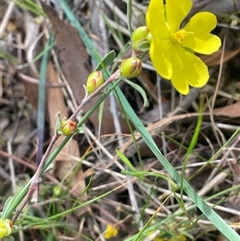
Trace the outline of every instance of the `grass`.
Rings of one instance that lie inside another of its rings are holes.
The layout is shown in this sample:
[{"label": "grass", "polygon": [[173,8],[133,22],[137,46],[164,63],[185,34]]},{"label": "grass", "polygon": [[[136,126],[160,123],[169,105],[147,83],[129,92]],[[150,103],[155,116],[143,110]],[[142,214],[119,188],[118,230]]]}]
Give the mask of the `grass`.
[{"label": "grass", "polygon": [[[43,179],[40,185],[37,204],[27,205],[16,220],[12,235],[17,240],[58,240],[76,237],[76,240],[104,240],[103,233],[108,222],[119,229],[119,235],[110,240],[138,241],[143,240],[216,240],[224,235],[228,240],[238,240],[239,220],[234,219],[239,212],[236,206],[229,207],[225,205],[230,197],[236,195],[240,185],[232,181],[237,176],[236,165],[228,166],[222,162],[223,158],[232,161],[231,155],[235,156],[238,162],[239,151],[237,147],[240,131],[239,122],[235,121],[231,122],[231,117],[221,121],[236,128],[226,130],[218,128],[221,139],[221,143],[217,142],[216,131],[211,131],[211,123],[209,119],[205,120],[207,116],[208,102],[214,94],[214,102],[218,102],[217,94],[205,91],[200,95],[199,100],[192,99],[193,104],[189,110],[196,113],[197,120],[192,118],[189,123],[187,114],[179,116],[168,121],[164,131],[165,138],[161,139],[167,147],[169,152],[162,154],[160,146],[155,143],[154,135],[143,123],[131,106],[119,85],[120,79],[114,83],[101,95],[93,106],[78,122],[78,127],[84,127],[86,137],[89,130],[85,125],[88,118],[112,92],[120,104],[125,119],[135,127],[136,131],[125,136],[126,141],[134,145],[137,155],[131,155],[123,148],[124,142],[124,135],[116,136],[112,135],[112,139],[118,142],[117,147],[113,144],[107,146],[109,140],[99,139],[93,135],[92,141],[85,143],[86,148],[80,146],[81,156],[72,156],[70,152],[65,154],[74,161],[73,165],[62,180],[58,180],[54,175],[49,175],[49,169],[59,153],[61,153],[64,147],[73,137],[72,135],[66,137],[55,147],[46,160],[40,175]],[[7,153],[6,146],[7,141],[3,131],[3,141],[1,154],[3,159],[12,158],[16,175],[12,177],[5,172],[1,193],[2,218],[12,219],[19,205],[26,195],[34,179],[27,180],[25,173],[31,173],[32,177],[35,171],[21,167],[20,173],[18,168],[16,154]],[[99,65],[99,55],[87,33],[65,1],[60,1],[60,5],[68,20],[77,30],[91,56],[92,61]],[[47,57],[47,53],[52,54],[53,46],[50,40],[41,53],[35,56],[41,57],[40,79],[45,80],[48,62],[53,60]],[[34,1],[24,1],[18,7],[38,15],[39,7]],[[128,46],[120,30],[114,31],[104,15],[105,23],[123,45]],[[76,195],[73,183],[76,177],[78,182],[85,180],[85,188]],[[153,153],[151,158],[144,156],[138,136]],[[132,2],[128,1],[127,15],[128,23],[125,27],[130,30],[131,11]],[[39,94],[38,101],[42,105],[39,117],[43,117],[44,107],[43,94]],[[11,177],[17,185],[18,190],[14,193],[9,185]],[[15,64],[17,56],[7,54],[7,60]],[[33,109],[24,109],[24,113],[20,118],[26,118],[26,113],[34,113]],[[120,53],[115,59],[119,59],[127,52],[127,47]],[[108,69],[104,69],[106,76],[113,74],[114,67],[112,72]],[[205,136],[204,128],[208,130],[213,136]],[[154,102],[149,98],[150,105],[149,109],[153,107]],[[230,148],[235,148],[236,154],[229,152]],[[79,176],[79,170],[83,170],[83,177]],[[29,154],[20,158],[26,161]],[[165,98],[171,98],[168,92]],[[118,16],[113,16],[116,23]],[[4,89],[7,94],[8,85]],[[135,84],[142,85],[138,80]],[[144,90],[139,86],[140,93]],[[4,240],[12,240],[8,237]],[[169,108],[167,113],[171,112]]]}]

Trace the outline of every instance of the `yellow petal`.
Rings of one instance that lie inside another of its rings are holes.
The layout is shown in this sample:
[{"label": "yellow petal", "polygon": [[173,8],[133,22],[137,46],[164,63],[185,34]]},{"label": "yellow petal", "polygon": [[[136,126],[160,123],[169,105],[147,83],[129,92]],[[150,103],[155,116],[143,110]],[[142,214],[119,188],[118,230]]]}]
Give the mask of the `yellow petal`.
[{"label": "yellow petal", "polygon": [[202,12],[195,14],[186,25],[183,29],[188,32],[194,32],[194,35],[200,35],[209,33],[215,28],[217,24],[217,20],[215,15],[209,12]]},{"label": "yellow petal", "polygon": [[182,44],[187,47],[195,51],[196,52],[203,54],[211,54],[215,52],[219,49],[221,45],[221,41],[220,38],[212,34],[205,34],[207,33],[200,35],[188,38],[185,39]]},{"label": "yellow petal", "polygon": [[172,66],[173,70],[172,78],[171,78],[173,86],[182,94],[186,95],[189,91],[189,86],[187,85],[190,85],[197,88],[202,87],[207,83],[209,76],[207,67],[198,57],[191,53],[192,52],[187,51],[179,45],[174,45],[173,52]]},{"label": "yellow petal", "polygon": [[180,56],[179,55],[175,55],[173,58],[172,65],[173,63],[173,72],[171,80],[172,84],[177,91],[182,94],[185,95],[189,93],[189,85],[185,76],[184,68],[182,64],[182,60]]},{"label": "yellow petal", "polygon": [[146,15],[146,24],[153,36],[153,38],[165,38],[169,36],[169,29],[167,28],[166,21],[164,15],[164,8],[163,1],[161,0],[151,0],[148,7]]},{"label": "yellow petal", "polygon": [[106,238],[104,239],[109,239],[117,236],[118,234],[118,229],[114,226],[110,224],[107,224],[104,236]]},{"label": "yellow petal", "polygon": [[[179,28],[181,23],[185,17],[186,17],[190,10],[192,6],[192,0],[166,0],[166,9],[167,21],[169,26],[172,31],[172,32],[176,32]],[[163,1],[161,0],[158,2]]]},{"label": "yellow petal", "polygon": [[217,36],[210,34],[211,30],[215,28],[217,23],[217,20],[215,15],[211,13],[207,12],[202,12],[194,15],[187,24],[184,28],[185,31],[194,33],[193,34],[193,35],[188,38],[187,38],[183,41],[183,45],[195,51],[196,52],[204,54],[211,54],[219,49],[221,45],[221,40]]},{"label": "yellow petal", "polygon": [[151,44],[149,52],[150,58],[158,74],[162,76],[163,78],[167,79],[171,79],[172,75],[172,62],[171,64],[172,58],[172,47],[173,45],[171,41],[167,39],[165,40],[158,41],[155,38]]},{"label": "yellow petal", "polygon": [[0,219],[0,238],[8,236],[11,232],[12,230],[12,222],[10,220],[6,219],[2,220],[4,219]]}]

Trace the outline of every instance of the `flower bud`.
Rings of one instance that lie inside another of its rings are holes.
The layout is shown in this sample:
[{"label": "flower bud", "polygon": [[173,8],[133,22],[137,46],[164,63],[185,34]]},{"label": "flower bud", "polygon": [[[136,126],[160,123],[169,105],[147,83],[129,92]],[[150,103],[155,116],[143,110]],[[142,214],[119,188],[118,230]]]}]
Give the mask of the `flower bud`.
[{"label": "flower bud", "polygon": [[63,189],[62,191],[62,187],[58,186],[54,186],[53,193],[54,197],[59,197],[62,193]]},{"label": "flower bud", "polygon": [[58,130],[58,133],[63,135],[66,136],[70,135],[74,133],[77,127],[77,123],[74,121],[68,119],[67,121],[65,118],[61,121],[61,124]]},{"label": "flower bud", "polygon": [[13,223],[10,220],[6,219],[2,220],[4,219],[0,219],[0,238],[8,236],[11,232],[13,227]]},{"label": "flower bud", "polygon": [[146,38],[149,32],[149,28],[148,30],[147,26],[141,26],[134,31],[132,35],[132,46],[134,50],[145,51],[147,51],[149,48],[149,44]]},{"label": "flower bud", "polygon": [[104,80],[103,75],[101,71],[95,71],[91,73],[88,77],[86,85],[86,88],[89,94],[93,93],[93,92],[101,86],[104,82]]},{"label": "flower bud", "polygon": [[153,38],[153,37],[151,33],[149,32],[147,35],[146,39],[150,46],[151,42],[152,44]]},{"label": "flower bud", "polygon": [[120,72],[122,77],[131,78],[137,77],[140,73],[142,69],[142,63],[140,59],[135,57],[130,57],[132,58],[124,59],[122,62],[120,66]]}]

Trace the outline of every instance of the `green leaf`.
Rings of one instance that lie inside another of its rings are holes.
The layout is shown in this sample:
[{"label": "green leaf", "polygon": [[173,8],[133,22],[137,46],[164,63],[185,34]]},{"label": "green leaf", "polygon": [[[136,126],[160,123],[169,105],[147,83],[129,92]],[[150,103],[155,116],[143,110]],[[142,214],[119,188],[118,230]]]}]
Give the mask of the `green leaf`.
[{"label": "green leaf", "polygon": [[123,153],[116,149],[116,152],[119,157],[131,171],[136,172],[137,170],[135,168],[128,159]]},{"label": "green leaf", "polygon": [[16,64],[20,64],[20,63],[19,59],[10,54],[2,48],[1,47],[0,58],[1,59],[8,60],[8,61],[13,63]]},{"label": "green leaf", "polygon": [[[52,163],[50,164],[46,167],[46,168],[43,173],[45,173],[49,171],[54,169],[54,164]],[[41,179],[38,180],[41,181]]]},{"label": "green leaf", "polygon": [[143,88],[140,86],[127,79],[124,79],[125,82],[130,85],[140,93],[144,101],[144,107],[148,107],[149,106],[149,102],[148,101],[147,96]]},{"label": "green leaf", "polygon": [[4,205],[1,218],[4,219],[6,219],[6,215],[8,210],[9,210],[9,206],[10,207],[12,203],[14,198],[11,196],[6,200],[6,201]]},{"label": "green leaf", "polygon": [[76,132],[76,133],[80,134],[84,134],[84,128],[82,127],[77,127]]},{"label": "green leaf", "polygon": [[38,4],[31,0],[13,0],[13,2],[24,10],[26,11],[27,10],[37,15],[38,16],[44,15],[44,13],[42,9]]},{"label": "green leaf", "polygon": [[61,119],[62,121],[61,117],[61,113],[59,111],[56,115],[56,119],[55,132],[56,132],[60,129],[61,125]]},{"label": "green leaf", "polygon": [[144,52],[149,51],[150,45],[147,41],[141,41],[143,42],[139,43],[139,45],[137,49],[139,51]]},{"label": "green leaf", "polygon": [[[159,161],[176,182],[177,183],[181,183],[181,176],[172,165],[162,154],[148,131],[141,121],[132,109],[118,85],[115,89],[117,92],[122,103],[129,118],[136,128],[141,135],[143,139]],[[239,236],[209,205],[204,201],[202,197],[200,197],[188,182],[184,178],[183,180],[182,187],[184,191],[191,199],[202,212],[222,234],[230,240],[239,240]],[[141,240],[134,236],[125,240],[131,241],[134,240]],[[232,138],[240,133],[240,127],[232,136]]]},{"label": "green leaf", "polygon": [[110,51],[100,62],[97,66],[96,65],[95,71],[105,69],[111,64],[112,64],[116,56],[116,54],[114,50]]},{"label": "green leaf", "polygon": [[98,128],[98,133],[99,135],[101,131],[102,121],[103,117],[102,119],[103,114],[105,101],[104,101],[99,105],[98,120],[99,123]]},{"label": "green leaf", "polygon": [[8,236],[3,238],[3,241],[14,241],[15,240],[13,236],[11,235]]}]

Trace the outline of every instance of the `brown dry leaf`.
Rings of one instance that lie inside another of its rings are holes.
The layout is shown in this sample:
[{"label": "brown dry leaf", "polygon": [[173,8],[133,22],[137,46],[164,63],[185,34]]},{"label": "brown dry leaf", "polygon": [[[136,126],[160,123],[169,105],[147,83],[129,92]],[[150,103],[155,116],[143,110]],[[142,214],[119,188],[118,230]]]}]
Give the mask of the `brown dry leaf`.
[{"label": "brown dry leaf", "polygon": [[239,101],[235,103],[224,107],[214,109],[213,114],[215,115],[231,117],[240,117],[240,101]]},{"label": "brown dry leaf", "polygon": [[[222,52],[222,49],[219,50],[213,54],[208,56],[205,56],[201,57],[201,58],[207,66],[215,66],[220,64]],[[223,63],[226,62],[237,55],[238,54],[240,54],[240,49],[235,49],[237,50],[224,50]]]},{"label": "brown dry leaf", "polygon": [[[88,64],[88,55],[84,45],[79,36],[75,28],[67,24],[60,20],[56,12],[45,4],[41,3],[45,12],[50,20],[53,26],[55,32],[55,36],[57,44],[59,57],[63,71],[70,86],[78,103],[81,103],[85,95],[85,92],[83,86],[86,82],[88,76],[91,71],[87,68]],[[107,134],[114,133],[115,129],[113,123],[113,119],[111,114],[109,110],[110,102],[108,97],[105,101],[105,105],[104,112],[102,118],[101,134]],[[95,111],[89,118],[91,122],[92,122],[96,129],[98,128],[98,111]],[[85,105],[84,110],[85,112],[89,110],[99,97],[96,97]],[[123,128],[123,132],[127,128]]]},{"label": "brown dry leaf", "polygon": [[[71,192],[76,196],[81,196],[85,189],[85,181],[81,178],[83,175],[82,170],[79,170],[77,174],[73,178],[72,173],[72,169],[74,166],[75,162],[70,156],[80,157],[78,145],[76,140],[72,139],[63,147],[63,149],[56,158],[55,163],[56,169],[54,170],[54,174],[59,180],[63,180],[65,177],[67,182],[71,178],[71,189],[75,189]],[[63,94],[60,88],[47,88],[47,107],[52,135],[54,131],[56,123],[56,114],[60,111],[62,117],[67,117],[68,115],[67,109],[65,105],[64,100]],[[48,79],[50,83],[58,83],[57,76],[52,64],[53,63],[49,63],[48,68]],[[59,145],[63,138],[59,138],[55,145],[55,147]],[[77,212],[79,216],[87,210],[81,207],[81,213]],[[75,224],[76,226],[76,231],[78,228],[78,223],[77,219]],[[69,219],[73,220],[75,217],[68,217]],[[79,236],[78,239],[73,240],[83,240]],[[86,198],[85,194],[82,198]]]}]

